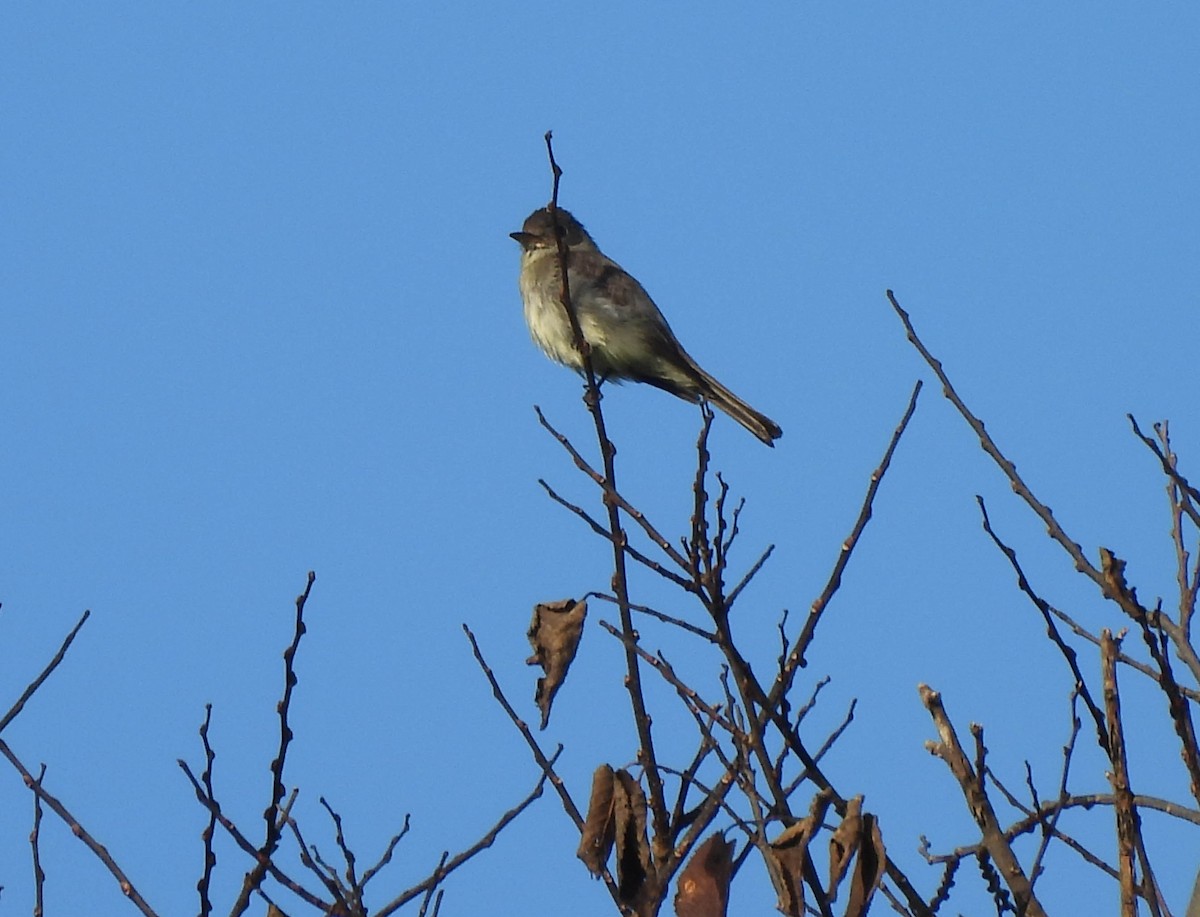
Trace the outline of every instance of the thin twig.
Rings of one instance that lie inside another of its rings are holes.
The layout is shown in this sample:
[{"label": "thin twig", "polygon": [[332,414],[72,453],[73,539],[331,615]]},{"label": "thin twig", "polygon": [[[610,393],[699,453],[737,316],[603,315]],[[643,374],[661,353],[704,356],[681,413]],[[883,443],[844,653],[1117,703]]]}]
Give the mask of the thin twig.
[{"label": "thin twig", "polygon": [[794,642],[788,659],[770,695],[771,699],[777,702],[788,690],[797,668],[806,665],[805,655],[814,637],[817,624],[841,583],[842,577],[857,544],[873,513],[873,502],[900,440],[915,410],[923,383],[919,379],[915,384],[906,409],[891,438],[882,460],[873,472],[858,516],[849,536],[843,543],[826,585],[812,605],[799,635]]},{"label": "thin twig", "polygon": [[371,867],[364,872],[361,885],[364,889],[374,876],[378,874],[383,867],[390,863],[395,849],[399,842],[408,832],[410,828],[410,816],[406,812],[403,825],[399,833],[391,838],[379,860]]},{"label": "thin twig", "polygon": [[1118,845],[1118,866],[1122,917],[1134,917],[1136,912],[1134,865],[1136,836],[1140,833],[1140,822],[1133,800],[1133,794],[1130,788],[1116,678],[1115,652],[1117,643],[1107,628],[1101,633],[1103,685],[1106,712],[1109,726],[1110,769],[1109,776],[1113,789]]},{"label": "thin twig", "polygon": [[307,869],[321,882],[330,896],[332,902],[326,910],[333,913],[347,909],[346,890],[336,872],[323,862],[315,846],[306,841],[296,820],[289,816],[285,821],[286,826],[290,829],[297,844],[300,863]]},{"label": "thin twig", "polygon": [[[648,606],[630,602],[629,607],[634,612],[646,615],[662,622],[684,630],[710,643],[716,643],[716,635],[681,619],[670,615]],[[617,604],[615,597],[599,592],[590,592],[586,597],[593,597],[611,604]]]},{"label": "thin twig", "polygon": [[[562,497],[543,479],[537,480],[551,499],[584,521],[594,533],[607,540],[611,540],[611,533],[594,519],[586,510]],[[691,581],[668,569],[626,542],[624,546],[625,550],[634,560],[666,579],[690,592],[695,588]]]},{"label": "thin twig", "polygon": [[[628,537],[621,526],[618,490],[615,469],[615,449],[607,433],[588,345],[581,329],[570,294],[567,244],[557,218],[559,182],[563,173],[554,158],[551,132],[546,132],[545,141],[553,176],[552,196],[548,208],[558,241],[558,262],[561,284],[561,304],[570,322],[575,346],[581,357],[587,388],[585,403],[593,419],[603,464],[604,501],[608,514],[610,539],[613,552],[612,590],[616,597],[623,632],[637,639],[629,603],[625,545]],[[644,768],[653,828],[652,851],[654,864],[661,863],[671,856],[669,815],[662,778],[658,765],[650,718],[647,714],[637,654],[625,644],[626,675],[624,682],[630,701],[639,744],[638,757]],[[648,896],[656,899],[666,892],[664,885]]]},{"label": "thin twig", "polygon": [[[1048,506],[1037,499],[1018,473],[1015,464],[1004,455],[986,430],[983,422],[967,407],[953,387],[941,364],[928,350],[917,335],[908,314],[899,304],[892,291],[888,289],[887,297],[905,327],[907,337],[937,376],[943,387],[943,394],[952,403],[975,433],[982,447],[1008,479],[1013,490],[1045,524],[1048,535],[1064,549],[1073,561],[1076,570],[1094,581],[1106,598],[1111,600],[1134,621],[1151,614],[1137,600],[1132,590],[1115,588],[1111,577],[1088,561],[1079,544],[1069,537]],[[1200,657],[1185,639],[1178,627],[1164,615],[1158,615],[1152,623],[1163,628],[1171,638],[1180,657],[1200,681]]]},{"label": "thin twig", "polygon": [[34,778],[6,742],[0,739],[0,754],[7,758],[22,777],[27,787],[68,826],[72,833],[84,843],[116,879],[123,894],[147,917],[156,917],[156,913],[145,900],[106,848],[91,835],[67,809],[65,805],[43,787],[39,779]]},{"label": "thin twig", "polygon": [[[1080,625],[1069,615],[1052,605],[1047,605],[1049,613],[1062,622],[1075,634],[1098,648],[1100,644],[1100,638]],[[1130,668],[1158,682],[1161,674],[1148,665],[1126,654],[1118,648],[1117,662]],[[1180,690],[1185,696],[1196,703],[1200,703],[1200,691],[1181,685]]]},{"label": "thin twig", "polygon": [[[1042,805],[1032,785],[1032,775],[1030,771],[1030,786],[1034,812],[1038,814],[1043,829],[1039,846],[1030,869],[1031,884],[1036,882],[1042,871],[1042,863],[1062,813],[1061,809],[1056,810],[1046,818],[1041,817]],[[1070,715],[1071,726],[1067,742],[1063,746],[1063,763],[1060,773],[1057,800],[1067,799],[1069,774],[1077,739],[1081,728],[1081,721],[1078,716],[1076,706],[1079,696],[1079,691],[1077,687],[1070,692]]]},{"label": "thin twig", "polygon": [[[637,643],[633,643],[633,648],[640,658],[661,675],[676,691],[685,704],[702,712],[729,733],[736,742],[746,743],[749,739],[736,725],[731,718],[722,713],[719,707],[708,703],[692,688],[677,675],[673,667],[662,654],[652,655]],[[609,621],[600,620],[600,626],[617,639],[627,643],[633,642]]]},{"label": "thin twig", "polygon": [[977,773],[968,761],[954,728],[943,706],[939,693],[923,684],[918,687],[922,702],[932,717],[940,738],[939,742],[927,742],[926,747],[931,753],[943,759],[960,785],[969,810],[982,834],[982,847],[997,865],[1017,904],[1018,912],[1031,917],[1045,917],[1045,912],[1001,828],[991,803],[983,789],[982,773]]},{"label": "thin twig", "polygon": [[[614,504],[636,522],[650,540],[682,570],[691,571],[687,560],[657,529],[643,513],[626,500],[604,474],[595,470],[568,438],[549,423],[539,407],[534,406],[540,425],[549,432],[571,457],[577,468],[583,472],[604,491],[605,502],[610,508]],[[672,580],[690,592],[695,592],[695,584],[688,580]],[[601,528],[601,534],[616,546],[612,533]]]},{"label": "thin twig", "polygon": [[[428,887],[422,897],[421,905],[418,913],[418,917],[426,917],[427,912],[431,903],[433,903],[435,915],[440,905],[442,890],[435,884]],[[439,859],[438,867],[435,869],[434,876],[440,876],[442,867],[443,867],[449,855],[448,851],[443,851]],[[436,894],[437,900],[433,901]]]},{"label": "thin twig", "polygon": [[1151,437],[1144,434],[1132,414],[1126,414],[1135,435],[1152,451],[1159,460],[1164,472],[1188,497],[1183,508],[1195,525],[1200,526],[1200,508],[1196,505],[1200,503],[1200,492],[1177,470],[1174,460],[1167,455]]},{"label": "thin twig", "polygon": [[[216,858],[213,848],[213,842],[217,820],[215,813],[210,810],[208,823],[202,833],[203,849],[203,866],[201,879],[196,883],[200,901],[200,917],[207,917],[213,910],[210,894],[211,879],[216,863]],[[200,777],[208,798],[215,798],[213,783],[213,767],[215,759],[215,753],[209,741],[209,735],[212,713],[212,704],[205,704],[205,718],[199,730],[205,755],[205,765]]]},{"label": "thin twig", "polygon": [[0,720],[0,734],[23,709],[25,704],[41,686],[62,661],[79,631],[90,616],[90,610],[85,610],[82,616],[64,640],[59,649],[42,671],[25,689],[14,704]]},{"label": "thin twig", "polygon": [[552,759],[557,757],[558,752],[553,756],[547,756],[540,746],[526,722],[518,715],[505,695],[493,671],[486,661],[479,646],[474,634],[467,625],[463,623],[462,628],[470,643],[477,663],[490,684],[494,696],[523,737],[542,773],[546,775],[559,794],[564,809],[577,828],[582,830],[584,819],[562,780],[555,771]]},{"label": "thin twig", "polygon": [[303,619],[304,608],[315,580],[315,572],[309,571],[304,591],[295,600],[296,613],[292,642],[284,653],[284,688],[282,697],[277,706],[280,730],[279,750],[271,765],[272,791],[270,804],[264,809],[265,837],[257,852],[255,865],[246,876],[239,896],[231,911],[231,917],[240,917],[248,907],[252,894],[261,884],[267,873],[267,867],[278,845],[282,829],[278,816],[278,810],[286,792],[283,775],[287,753],[293,734],[288,722],[291,700],[297,680],[294,667],[297,648],[306,628]]},{"label": "thin twig", "polygon": [[1077,653],[1061,637],[1051,617],[1049,604],[1034,591],[1017,558],[1016,551],[1001,540],[992,527],[987,508],[982,496],[977,495],[976,499],[982,516],[983,529],[1005,556],[1016,573],[1019,588],[1027,595],[1041,614],[1046,625],[1047,635],[1055,645],[1067,663],[1074,678],[1074,689],[1084,702],[1094,721],[1098,741],[1106,754],[1111,754],[1108,744],[1107,726],[1103,712],[1093,699],[1078,663]]},{"label": "thin twig", "polygon": [[[177,763],[190,783],[199,803],[216,817],[217,823],[221,826],[240,849],[253,859],[258,856],[258,849],[223,812],[218,801],[207,794],[203,785],[183,759],[178,759]],[[267,873],[276,881],[310,905],[325,912],[329,910],[330,904],[322,900],[285,874],[272,861],[268,861],[266,867]]]},{"label": "thin twig", "polygon": [[561,746],[549,761],[549,769],[544,769],[533,790],[518,804],[504,813],[492,827],[476,842],[455,856],[446,859],[444,854],[438,866],[430,876],[403,892],[376,912],[376,917],[386,917],[417,896],[435,888],[449,875],[481,851],[491,846],[504,828],[541,796],[545,783],[549,779],[558,756],[562,751]]},{"label": "thin twig", "polygon": [[[34,804],[34,813],[30,841],[32,852],[32,861],[35,884],[35,902],[33,912],[34,917],[44,917],[44,893],[45,873],[41,865],[39,844],[41,823],[43,813],[40,796],[35,792],[33,796]],[[43,762],[40,767],[39,774],[35,782],[37,786],[41,787],[46,771],[46,766]]]},{"label": "thin twig", "polygon": [[341,816],[333,809],[324,796],[320,796],[319,801],[320,805],[325,808],[335,826],[335,842],[341,853],[346,866],[345,879],[345,886],[349,890],[352,906],[361,908],[361,897],[362,885],[358,878],[356,867],[356,858],[351,849],[346,844]]},{"label": "thin twig", "polygon": [[731,607],[756,574],[760,571],[772,554],[775,546],[773,544],[768,546],[730,592],[726,603]]}]

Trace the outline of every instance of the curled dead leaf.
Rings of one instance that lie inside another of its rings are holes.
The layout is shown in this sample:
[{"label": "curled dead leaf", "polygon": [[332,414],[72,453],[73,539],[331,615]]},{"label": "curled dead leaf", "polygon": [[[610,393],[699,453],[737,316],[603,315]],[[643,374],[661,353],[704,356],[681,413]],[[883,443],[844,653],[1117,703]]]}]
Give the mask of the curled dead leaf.
[{"label": "curled dead leaf", "polygon": [[874,815],[862,811],[863,796],[859,795],[849,801],[842,821],[830,838],[830,876],[828,889],[830,902],[836,899],[839,888],[846,877],[851,861],[856,863],[850,878],[846,917],[861,917],[866,914],[874,893],[882,878],[886,862],[886,854],[878,822]]},{"label": "curled dead leaf", "polygon": [[829,862],[830,872],[828,885],[830,900],[836,900],[838,887],[843,879],[851,859],[858,848],[861,830],[863,797],[859,794],[848,801],[846,811],[841,822],[830,838],[830,847]]},{"label": "curled dead leaf", "polygon": [[535,702],[541,712],[540,729],[547,726],[554,697],[562,685],[579,646],[587,611],[586,601],[564,600],[536,605],[527,636],[534,651],[526,661],[528,665],[540,665],[545,675],[538,679],[535,695]]},{"label": "curled dead leaf", "polygon": [[831,799],[826,793],[820,792],[814,798],[810,806],[810,814],[787,828],[770,844],[768,870],[777,893],[777,908],[788,917],[801,917],[805,914],[804,895],[804,867],[809,856],[808,847],[821,827]]},{"label": "curled dead leaf", "polygon": [[641,894],[653,870],[647,831],[647,801],[641,785],[624,768],[615,773],[614,792],[614,804],[616,827],[615,839],[617,876],[619,890],[622,901],[628,903],[635,902]]},{"label": "curled dead leaf", "polygon": [[703,843],[694,853],[678,879],[676,895],[674,901],[676,917],[723,917],[727,914],[734,845],[721,834],[716,834]]},{"label": "curled dead leaf", "polygon": [[603,764],[594,771],[589,806],[577,854],[594,877],[600,877],[613,846],[615,833],[614,790],[614,772],[610,765]]}]

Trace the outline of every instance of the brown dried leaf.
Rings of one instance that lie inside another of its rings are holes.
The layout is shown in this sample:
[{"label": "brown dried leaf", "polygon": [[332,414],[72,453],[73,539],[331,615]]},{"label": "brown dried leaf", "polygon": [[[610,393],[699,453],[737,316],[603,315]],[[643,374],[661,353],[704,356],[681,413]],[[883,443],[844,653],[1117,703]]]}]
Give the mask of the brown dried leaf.
[{"label": "brown dried leaf", "polygon": [[615,773],[614,809],[616,818],[616,860],[618,887],[622,902],[628,903],[636,901],[653,870],[646,827],[647,823],[647,801],[641,786],[624,768]]},{"label": "brown dried leaf", "polygon": [[609,765],[603,764],[594,771],[588,811],[577,854],[594,877],[600,877],[613,846],[615,830],[614,793],[614,771]]},{"label": "brown dried leaf", "polygon": [[778,897],[777,908],[788,917],[801,917],[804,913],[804,868],[808,855],[808,847],[823,823],[824,814],[830,803],[830,799],[825,793],[818,793],[813,799],[808,816],[799,820],[784,831],[770,844],[770,855],[773,862],[767,864]]},{"label": "brown dried leaf", "polygon": [[547,726],[554,697],[563,683],[580,643],[587,607],[586,601],[577,602],[571,598],[554,602],[537,604],[527,635],[535,653],[527,659],[527,664],[541,666],[545,674],[538,680],[535,695],[535,703],[541,711],[541,730]]},{"label": "brown dried leaf", "polygon": [[846,811],[842,821],[831,837],[829,858],[830,874],[828,888],[830,901],[836,900],[838,887],[844,877],[850,862],[861,841],[862,823],[862,795],[858,795],[848,801]]},{"label": "brown dried leaf", "polygon": [[873,814],[865,813],[862,817],[862,829],[860,833],[860,844],[857,863],[850,887],[850,893],[845,917],[862,917],[866,914],[875,891],[878,887],[884,874],[886,863],[886,854],[877,818]]},{"label": "brown dried leaf", "polygon": [[682,872],[678,881],[674,905],[676,917],[725,917],[727,912],[734,846],[721,834],[715,834],[697,849]]}]

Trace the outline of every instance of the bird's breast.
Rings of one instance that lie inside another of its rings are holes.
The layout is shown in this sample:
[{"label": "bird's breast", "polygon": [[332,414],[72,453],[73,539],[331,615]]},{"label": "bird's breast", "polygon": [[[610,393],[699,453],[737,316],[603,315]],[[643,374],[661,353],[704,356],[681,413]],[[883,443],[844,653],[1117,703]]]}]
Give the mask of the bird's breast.
[{"label": "bird's breast", "polygon": [[560,301],[561,287],[556,255],[539,252],[530,257],[521,272],[519,281],[524,307],[525,319],[534,342],[553,360],[576,369],[582,368],[582,361],[574,345],[572,328]]}]

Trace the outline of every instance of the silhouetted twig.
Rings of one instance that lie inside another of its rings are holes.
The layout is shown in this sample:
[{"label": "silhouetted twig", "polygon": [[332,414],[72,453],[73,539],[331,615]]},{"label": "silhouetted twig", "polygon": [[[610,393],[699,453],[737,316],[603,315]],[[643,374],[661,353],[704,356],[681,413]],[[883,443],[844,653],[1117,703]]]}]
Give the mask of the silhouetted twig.
[{"label": "silhouetted twig", "polygon": [[[493,695],[524,739],[541,771],[558,793],[564,810],[579,831],[583,831],[584,819],[572,798],[564,782],[555,770],[554,761],[562,749],[561,744],[553,756],[548,756],[544,753],[528,725],[516,712],[505,695],[491,668],[487,663],[472,631],[465,623],[462,628],[470,643],[476,660],[492,688]],[[605,868],[602,877],[614,902],[620,902],[620,895],[614,879]]]},{"label": "silhouetted twig", "polygon": [[[603,466],[604,503],[607,511],[613,558],[612,588],[617,601],[622,631],[636,639],[629,602],[625,545],[627,537],[621,526],[620,511],[616,497],[618,490],[615,468],[615,448],[608,436],[600,404],[601,400],[590,356],[590,351],[576,315],[569,287],[568,252],[565,238],[557,219],[557,205],[560,179],[563,174],[554,157],[551,132],[546,132],[545,141],[553,176],[552,196],[548,207],[556,233],[561,284],[561,303],[570,322],[575,346],[581,357],[587,389],[584,401],[593,419]],[[654,864],[671,855],[669,815],[651,724],[646,707],[637,655],[627,642],[625,648],[626,675],[624,685],[630,700],[635,728],[638,735],[638,754],[646,782],[653,828],[651,844]],[[646,901],[660,899],[661,888],[646,891]]]},{"label": "silhouetted twig", "polygon": [[[177,763],[192,786],[198,801],[216,818],[217,823],[221,826],[240,849],[253,859],[258,857],[258,849],[223,812],[218,801],[207,793],[202,783],[194,774],[186,761],[179,759]],[[265,870],[276,881],[310,905],[325,912],[330,905],[302,886],[282,871],[272,860],[267,860]]]},{"label": "silhouetted twig", "polygon": [[[925,743],[929,752],[943,759],[960,785],[969,810],[983,835],[982,847],[990,858],[996,862],[1015,900],[1018,912],[1033,917],[1044,917],[1045,912],[1033,891],[1028,878],[1012,850],[983,787],[982,775],[975,770],[967,759],[953,726],[942,705],[940,695],[926,685],[919,685],[922,702],[932,717],[941,741]],[[981,868],[986,865],[981,858]]]},{"label": "silhouetted twig", "polygon": [[247,875],[236,903],[231,911],[232,917],[239,917],[248,908],[251,895],[260,886],[268,871],[268,865],[278,845],[283,825],[280,823],[278,810],[286,792],[283,775],[287,753],[293,734],[288,721],[291,701],[297,678],[295,672],[295,658],[300,640],[305,631],[303,612],[315,579],[315,572],[309,571],[304,591],[296,599],[295,623],[292,642],[284,653],[284,690],[277,708],[280,727],[279,751],[271,763],[272,787],[271,800],[263,813],[265,832],[264,841],[257,851],[255,865]]},{"label": "silhouetted twig", "polygon": [[18,699],[0,720],[0,734],[8,726],[23,709],[25,704],[41,686],[62,661],[79,631],[90,616],[90,610],[85,610],[82,616],[61,644],[59,649],[42,671],[24,690]]},{"label": "silhouetted twig", "polygon": [[[44,893],[45,873],[41,865],[39,844],[42,813],[41,797],[35,792],[33,796],[34,804],[33,824],[30,837],[35,888],[35,902],[33,911],[34,917],[44,917]],[[35,784],[40,788],[46,772],[46,765],[42,763]]]},{"label": "silhouetted twig", "polygon": [[156,913],[145,900],[106,848],[95,839],[56,797],[49,793],[38,779],[34,778],[4,740],[0,738],[0,751],[21,775],[25,783],[38,798],[66,824],[73,834],[83,842],[116,879],[123,894],[147,917],[156,917]]},{"label": "silhouetted twig", "polygon": [[[1158,457],[1164,472],[1181,490],[1187,497],[1182,503],[1182,508],[1196,525],[1200,526],[1200,492],[1183,475],[1179,473],[1174,460],[1170,455],[1165,430],[1163,430],[1164,448],[1160,448],[1154,440],[1143,433],[1133,415],[1126,414],[1135,435]],[[1155,424],[1156,432],[1161,428]]]},{"label": "silhouetted twig", "polygon": [[1017,575],[1018,586],[1029,598],[1042,615],[1047,628],[1047,635],[1059,650],[1073,674],[1075,691],[1088,709],[1094,721],[1098,741],[1105,753],[1109,755],[1107,728],[1104,714],[1092,697],[1080,668],[1075,650],[1066,643],[1058,632],[1050,613],[1050,606],[1032,588],[1018,560],[1015,550],[1002,541],[992,527],[985,502],[978,494],[976,498],[982,517],[982,523],[984,530],[1008,560]]},{"label": "silhouetted twig", "polygon": [[[208,823],[202,834],[204,860],[201,879],[196,883],[200,901],[200,917],[205,917],[212,912],[212,905],[209,895],[212,876],[216,863],[216,858],[213,849],[213,840],[217,821],[215,812],[210,811]],[[213,779],[213,766],[215,759],[215,754],[209,741],[209,732],[212,714],[212,704],[205,704],[205,718],[199,730],[205,756],[205,766],[200,776],[205,792],[209,798],[214,798]]]},{"label": "silhouetted twig", "polygon": [[770,694],[770,699],[776,702],[786,694],[797,669],[805,665],[805,655],[813,639],[817,625],[830,601],[840,586],[843,574],[856,546],[872,515],[874,499],[902,436],[914,413],[923,383],[919,379],[915,384],[906,409],[893,434],[882,460],[872,474],[860,511],[849,536],[843,544],[825,587],[813,603],[800,633],[794,642],[788,658]]},{"label": "silhouetted twig", "polygon": [[[376,912],[376,917],[386,917],[417,896],[431,892],[448,876],[479,853],[493,844],[501,831],[542,795],[545,783],[551,775],[544,769],[534,788],[523,800],[503,814],[476,842],[453,857],[443,854],[436,869],[425,879],[401,893]],[[551,773],[561,750],[561,746],[547,763]]]},{"label": "silhouetted twig", "polygon": [[1079,544],[1069,537],[1048,506],[1037,499],[1018,473],[1015,464],[1004,455],[985,428],[984,424],[966,405],[955,390],[939,361],[928,350],[917,335],[908,314],[899,304],[891,290],[887,290],[888,299],[904,325],[908,338],[937,376],[943,387],[943,393],[975,432],[983,449],[993,460],[1008,479],[1012,488],[1045,524],[1048,535],[1066,551],[1074,563],[1075,569],[1089,578],[1100,588],[1103,595],[1113,601],[1133,620],[1150,617],[1152,626],[1160,627],[1168,633],[1180,657],[1200,681],[1200,659],[1178,626],[1164,615],[1152,614],[1138,602],[1133,591],[1115,587],[1110,571],[1098,569],[1085,556]]}]

